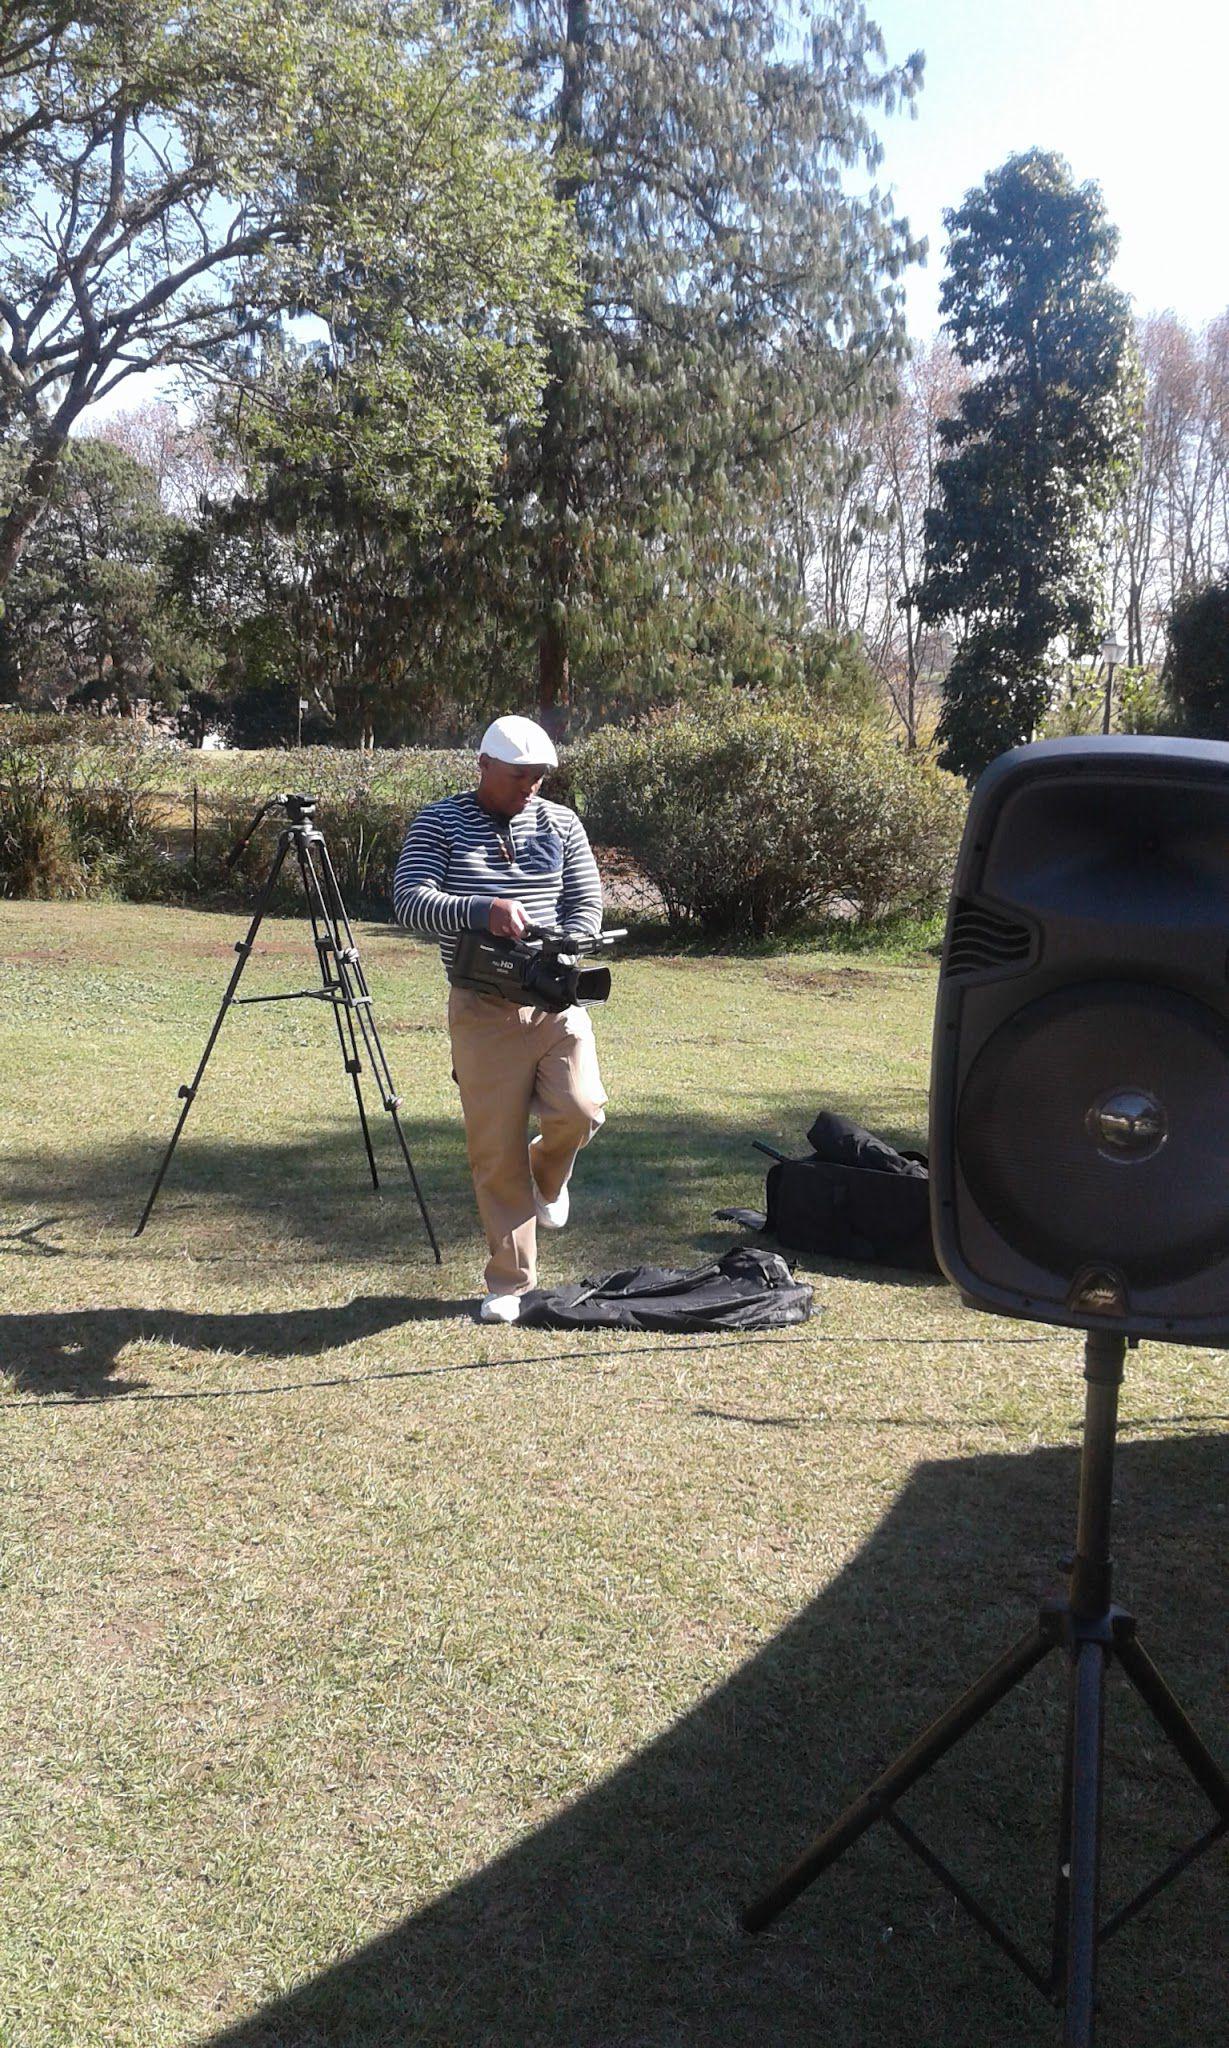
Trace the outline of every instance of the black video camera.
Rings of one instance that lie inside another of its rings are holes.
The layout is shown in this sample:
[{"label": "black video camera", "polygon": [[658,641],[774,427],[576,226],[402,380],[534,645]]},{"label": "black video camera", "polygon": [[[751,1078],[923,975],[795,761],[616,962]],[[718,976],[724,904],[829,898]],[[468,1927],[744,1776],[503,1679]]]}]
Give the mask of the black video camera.
[{"label": "black video camera", "polygon": [[542,1007],[559,1013],[575,1004],[588,1005],[607,1000],[612,979],[608,968],[581,966],[581,959],[626,935],[622,928],[592,937],[531,925],[522,939],[499,937],[485,931],[468,931],[461,935],[447,975],[451,984],[483,994],[495,994],[518,1005]]}]

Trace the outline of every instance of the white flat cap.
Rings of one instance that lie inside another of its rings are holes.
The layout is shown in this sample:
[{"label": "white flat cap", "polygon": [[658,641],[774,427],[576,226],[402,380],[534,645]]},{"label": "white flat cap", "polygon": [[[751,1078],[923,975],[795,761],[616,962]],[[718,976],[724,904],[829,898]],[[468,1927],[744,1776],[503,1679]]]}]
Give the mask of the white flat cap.
[{"label": "white flat cap", "polygon": [[504,715],[489,724],[480,744],[479,753],[506,764],[517,766],[538,765],[552,768],[558,765],[557,753],[551,738],[543,728],[526,717],[515,715]]}]

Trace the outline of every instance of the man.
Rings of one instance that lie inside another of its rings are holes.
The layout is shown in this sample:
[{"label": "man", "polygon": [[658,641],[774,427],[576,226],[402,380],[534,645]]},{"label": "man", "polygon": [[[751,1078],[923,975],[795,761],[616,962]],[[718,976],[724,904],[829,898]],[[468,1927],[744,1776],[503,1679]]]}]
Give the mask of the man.
[{"label": "man", "polygon": [[[577,1154],[604,1122],[602,1090],[589,1012],[577,1005],[561,1013],[451,986],[448,1009],[454,1075],[459,1085],[472,1175],[489,1251],[480,1319],[513,1323],[519,1317],[521,1295],[536,1283],[536,1228],[561,1229],[568,1218],[570,1177]],[[520,939],[530,925],[561,926],[569,932],[597,936],[602,914],[601,884],[586,833],[574,811],[539,797],[540,782],[558,758],[547,732],[525,717],[503,715],[489,726],[481,742],[476,789],[426,805],[410,826],[394,875],[393,900],[397,920],[418,933],[437,937],[446,970],[462,931],[483,928],[498,936]],[[541,1135],[528,1143],[530,1109],[537,1110]]]}]

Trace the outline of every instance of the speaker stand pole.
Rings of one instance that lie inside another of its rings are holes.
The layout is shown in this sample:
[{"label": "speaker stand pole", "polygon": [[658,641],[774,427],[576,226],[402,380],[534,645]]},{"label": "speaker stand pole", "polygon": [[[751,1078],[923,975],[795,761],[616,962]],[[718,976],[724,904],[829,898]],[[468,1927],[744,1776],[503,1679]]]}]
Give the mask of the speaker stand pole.
[{"label": "speaker stand pole", "polygon": [[[877,1822],[886,1823],[1045,1998],[1064,2011],[1064,2048],[1093,2048],[1099,1948],[1229,1829],[1229,1779],[1208,1750],[1136,1638],[1134,1617],[1111,1603],[1110,1527],[1118,1397],[1127,1339],[1107,1329],[1086,1334],[1084,1375],[1087,1383],[1076,1545],[1067,1591],[1043,1600],[1036,1624],[867,1789],[744,1913],[744,1925],[753,1933],[766,1927]],[[1048,1968],[1040,1968],[898,1813],[895,1804],[1044,1658],[1062,1648],[1069,1659],[1069,1690],[1051,1949]],[[1101,1830],[1105,1677],[1114,1657],[1216,1812],[1213,1824],[1102,1924],[1100,1920]]]}]

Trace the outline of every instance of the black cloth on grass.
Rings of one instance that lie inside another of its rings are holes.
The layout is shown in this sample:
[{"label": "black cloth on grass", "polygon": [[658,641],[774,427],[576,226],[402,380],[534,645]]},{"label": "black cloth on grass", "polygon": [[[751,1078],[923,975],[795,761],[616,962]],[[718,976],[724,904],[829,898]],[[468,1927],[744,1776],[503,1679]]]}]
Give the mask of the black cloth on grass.
[{"label": "black cloth on grass", "polygon": [[557,1329],[606,1328],[639,1331],[757,1330],[781,1327],[807,1320],[812,1313],[813,1289],[795,1281],[785,1260],[776,1254],[739,1246],[712,1263],[689,1269],[670,1269],[644,1265],[549,1290],[529,1290],[521,1296],[520,1326]]}]

